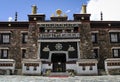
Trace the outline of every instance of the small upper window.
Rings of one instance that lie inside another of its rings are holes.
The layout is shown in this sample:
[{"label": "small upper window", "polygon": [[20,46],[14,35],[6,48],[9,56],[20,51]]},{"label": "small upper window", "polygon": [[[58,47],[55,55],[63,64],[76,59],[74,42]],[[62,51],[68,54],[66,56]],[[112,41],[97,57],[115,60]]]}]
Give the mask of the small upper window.
[{"label": "small upper window", "polygon": [[28,34],[26,33],[22,33],[22,43],[27,43],[28,38]]},{"label": "small upper window", "polygon": [[26,53],[26,49],[22,49],[22,58],[25,58]]},{"label": "small upper window", "polygon": [[1,43],[4,44],[9,44],[10,42],[10,33],[3,33],[1,34],[0,35],[1,35],[0,40]]},{"label": "small upper window", "polygon": [[93,54],[94,58],[98,58],[98,49],[94,49],[93,52]]},{"label": "small upper window", "polygon": [[118,58],[120,58],[120,49],[112,49],[113,57]]},{"label": "small upper window", "polygon": [[8,49],[0,49],[0,53],[1,59],[7,59],[8,57]]},{"label": "small upper window", "polygon": [[120,42],[120,34],[118,33],[110,33],[110,42],[116,43]]},{"label": "small upper window", "polygon": [[92,42],[95,43],[97,43],[97,33],[92,33],[92,37],[90,38],[92,38]]}]

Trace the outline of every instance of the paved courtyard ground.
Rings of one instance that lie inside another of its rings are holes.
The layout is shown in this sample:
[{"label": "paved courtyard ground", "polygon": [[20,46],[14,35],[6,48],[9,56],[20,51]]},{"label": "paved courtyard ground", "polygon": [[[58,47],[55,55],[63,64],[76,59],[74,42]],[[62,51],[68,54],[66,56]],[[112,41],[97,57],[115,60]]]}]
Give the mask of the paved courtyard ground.
[{"label": "paved courtyard ground", "polygon": [[103,76],[82,76],[68,77],[50,77],[36,76],[17,76],[13,75],[9,76],[6,75],[2,76],[4,75],[0,75],[0,82],[120,82],[120,75],[112,76],[113,75]]}]

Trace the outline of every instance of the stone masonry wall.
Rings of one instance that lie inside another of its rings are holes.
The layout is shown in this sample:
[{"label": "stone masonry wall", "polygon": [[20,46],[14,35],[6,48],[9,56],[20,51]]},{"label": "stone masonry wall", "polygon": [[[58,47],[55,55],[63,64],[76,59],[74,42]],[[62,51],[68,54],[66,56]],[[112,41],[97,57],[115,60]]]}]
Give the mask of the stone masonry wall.
[{"label": "stone masonry wall", "polygon": [[34,59],[38,58],[37,55],[38,47],[37,43],[38,39],[38,29],[36,23],[37,22],[30,22],[28,32],[28,43],[27,41],[28,46],[26,56],[27,59]]},{"label": "stone masonry wall", "polygon": [[98,37],[99,44],[98,42],[99,46],[99,59],[98,66],[100,69],[104,69],[104,61],[106,58],[110,58],[111,54],[110,56],[110,43],[109,34],[108,30],[104,29],[100,29],[102,30],[99,30],[99,35],[98,33],[99,39]]},{"label": "stone masonry wall", "polygon": [[81,54],[80,58],[85,59],[89,58],[93,58],[92,49],[92,43],[91,38],[91,34],[90,30],[91,32],[90,27],[90,23],[82,23],[82,25],[80,27],[80,56]]},{"label": "stone masonry wall", "polygon": [[21,53],[21,46],[20,48],[21,44],[20,45],[21,41],[21,37],[20,34],[21,36],[20,30],[16,29],[18,30],[12,30],[11,33],[11,41],[10,39],[11,43],[11,44],[9,48],[9,57],[10,59],[14,59],[16,62],[16,68],[21,68],[21,56],[22,58],[20,51]]}]

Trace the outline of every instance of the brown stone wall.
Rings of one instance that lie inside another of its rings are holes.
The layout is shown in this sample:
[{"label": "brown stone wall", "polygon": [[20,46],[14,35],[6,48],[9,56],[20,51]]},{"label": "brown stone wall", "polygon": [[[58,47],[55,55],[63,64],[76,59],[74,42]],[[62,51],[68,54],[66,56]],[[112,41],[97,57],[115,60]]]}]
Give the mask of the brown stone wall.
[{"label": "brown stone wall", "polygon": [[36,22],[30,22],[28,32],[28,43],[27,41],[28,46],[26,56],[27,59],[36,59],[37,58],[38,44],[37,46],[38,36],[38,28],[36,24]]},{"label": "brown stone wall", "polygon": [[98,66],[100,69],[104,69],[104,61],[106,58],[110,58],[111,57],[110,52],[111,51],[110,44],[109,33],[107,29],[103,29],[99,30],[99,32],[98,36],[100,37],[98,39],[99,43],[98,41],[99,49],[99,61]]},{"label": "brown stone wall", "polygon": [[0,44],[0,48],[1,47],[5,48],[3,47],[8,48],[8,59],[13,59],[16,61],[16,65],[15,63],[17,69],[20,69],[22,65],[21,66],[22,57],[21,48],[26,48],[27,46],[27,44],[23,44],[22,41],[21,31],[27,31],[27,28],[21,27],[22,28],[14,27],[10,27],[6,28],[0,29],[0,31],[10,31],[10,44]]},{"label": "brown stone wall", "polygon": [[14,59],[16,62],[16,68],[21,68],[21,56],[22,58],[20,51],[21,53],[21,46],[20,48],[21,44],[20,45],[21,41],[21,35],[20,37],[21,33],[20,30],[16,29],[18,30],[12,30],[11,33],[11,46],[9,48],[9,57],[10,59]]},{"label": "brown stone wall", "polygon": [[82,23],[82,25],[80,27],[80,58],[84,59],[89,58],[93,58],[92,49],[92,45],[91,36],[90,23]]}]

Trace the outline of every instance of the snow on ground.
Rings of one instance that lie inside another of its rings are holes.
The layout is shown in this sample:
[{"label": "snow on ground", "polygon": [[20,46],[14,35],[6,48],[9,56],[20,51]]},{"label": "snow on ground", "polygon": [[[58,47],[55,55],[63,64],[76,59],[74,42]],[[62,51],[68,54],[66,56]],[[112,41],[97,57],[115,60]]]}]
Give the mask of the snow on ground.
[{"label": "snow on ground", "polygon": [[114,76],[110,75],[106,76],[82,76],[68,77],[50,77],[36,76],[17,76],[13,75],[9,76],[6,75],[2,76],[4,75],[0,75],[0,82],[120,82],[120,75],[116,75]]}]

